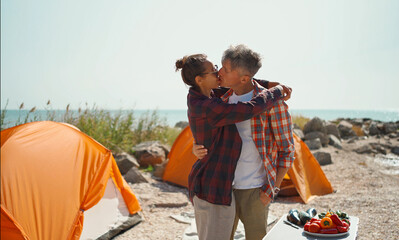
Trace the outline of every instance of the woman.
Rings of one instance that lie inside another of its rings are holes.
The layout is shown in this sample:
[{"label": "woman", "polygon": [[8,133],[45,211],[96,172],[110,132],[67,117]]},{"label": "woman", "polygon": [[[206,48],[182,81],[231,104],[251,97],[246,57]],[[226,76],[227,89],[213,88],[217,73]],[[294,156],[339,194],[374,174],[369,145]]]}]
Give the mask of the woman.
[{"label": "woman", "polygon": [[217,68],[207,58],[203,53],[184,57],[176,61],[176,71],[181,69],[182,80],[190,87],[187,99],[189,124],[196,143],[208,149],[208,154],[194,164],[190,173],[188,184],[190,200],[193,202],[199,239],[229,239],[235,216],[234,198],[232,198],[232,185],[226,183],[232,181],[238,158],[232,156],[239,156],[242,142],[236,127],[234,123],[247,120],[273,106],[276,101],[283,99],[284,94],[289,95],[290,90],[286,87],[279,86],[263,91],[248,102],[239,102],[235,104],[229,104],[216,97],[212,89],[217,89],[220,83]]}]

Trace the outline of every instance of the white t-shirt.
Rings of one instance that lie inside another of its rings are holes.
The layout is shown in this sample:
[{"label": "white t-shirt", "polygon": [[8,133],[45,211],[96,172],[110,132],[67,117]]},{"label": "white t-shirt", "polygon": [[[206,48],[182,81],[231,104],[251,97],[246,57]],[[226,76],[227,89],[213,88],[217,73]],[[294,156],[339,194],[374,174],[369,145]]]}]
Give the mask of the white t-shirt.
[{"label": "white t-shirt", "polygon": [[[233,188],[238,189],[248,189],[260,187],[266,182],[266,172],[262,160],[255,144],[252,137],[251,126],[251,120],[246,120],[235,124],[242,140],[242,147],[241,154],[237,163],[233,184]],[[234,92],[229,98],[229,103],[233,103],[250,101],[253,95],[253,91],[242,95],[236,95]]]}]

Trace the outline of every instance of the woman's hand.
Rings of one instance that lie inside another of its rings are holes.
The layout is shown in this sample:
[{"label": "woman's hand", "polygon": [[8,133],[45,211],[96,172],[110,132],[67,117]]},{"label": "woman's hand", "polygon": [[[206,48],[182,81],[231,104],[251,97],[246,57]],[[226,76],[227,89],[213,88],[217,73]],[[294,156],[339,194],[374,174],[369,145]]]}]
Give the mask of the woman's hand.
[{"label": "woman's hand", "polygon": [[204,158],[207,154],[207,150],[208,151],[203,145],[197,145],[194,141],[193,146],[192,153],[199,159],[200,159]]},{"label": "woman's hand", "polygon": [[286,101],[289,99],[290,99],[292,91],[292,88],[289,87],[285,85],[278,85],[281,86],[283,90],[282,94],[283,96],[283,100]]}]

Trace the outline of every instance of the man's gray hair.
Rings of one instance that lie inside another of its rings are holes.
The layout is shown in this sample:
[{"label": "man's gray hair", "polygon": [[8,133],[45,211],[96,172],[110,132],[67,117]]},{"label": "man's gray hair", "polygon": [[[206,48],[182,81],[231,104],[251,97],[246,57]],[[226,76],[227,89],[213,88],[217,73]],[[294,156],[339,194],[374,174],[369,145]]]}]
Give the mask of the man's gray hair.
[{"label": "man's gray hair", "polygon": [[230,60],[231,65],[232,69],[236,69],[238,68],[245,71],[252,77],[256,74],[261,67],[262,65],[261,60],[261,56],[257,53],[248,48],[246,45],[240,44],[241,45],[231,46],[224,52],[222,59],[222,63],[226,60]]}]

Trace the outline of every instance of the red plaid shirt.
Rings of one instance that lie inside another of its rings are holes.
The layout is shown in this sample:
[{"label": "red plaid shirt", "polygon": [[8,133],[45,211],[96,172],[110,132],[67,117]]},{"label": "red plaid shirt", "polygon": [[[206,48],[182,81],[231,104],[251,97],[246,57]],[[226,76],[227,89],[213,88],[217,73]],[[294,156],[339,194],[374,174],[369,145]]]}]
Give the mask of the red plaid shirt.
[{"label": "red plaid shirt", "polygon": [[[268,182],[265,183],[262,187],[263,191],[273,200],[274,189],[277,172],[277,168],[290,168],[294,160],[294,142],[292,132],[292,126],[291,117],[288,111],[288,106],[283,100],[279,100],[270,110],[256,116],[251,119],[251,123],[252,137],[263,161]],[[233,90],[231,89],[222,96],[223,102],[228,102],[229,97],[233,94]],[[254,95],[258,94],[264,88],[255,82],[254,83]]]},{"label": "red plaid shirt", "polygon": [[191,201],[195,195],[199,198],[215,204],[230,205],[232,197],[232,183],[237,162],[239,158],[241,151],[242,142],[235,124],[237,122],[247,120],[273,106],[275,102],[281,99],[281,90],[274,88],[259,94],[249,102],[233,104],[224,103],[219,97],[208,98],[191,87],[187,98],[188,108],[188,117],[191,130],[196,143],[203,145],[208,149],[208,154],[202,159],[200,159],[195,162],[189,175],[188,186]]}]

